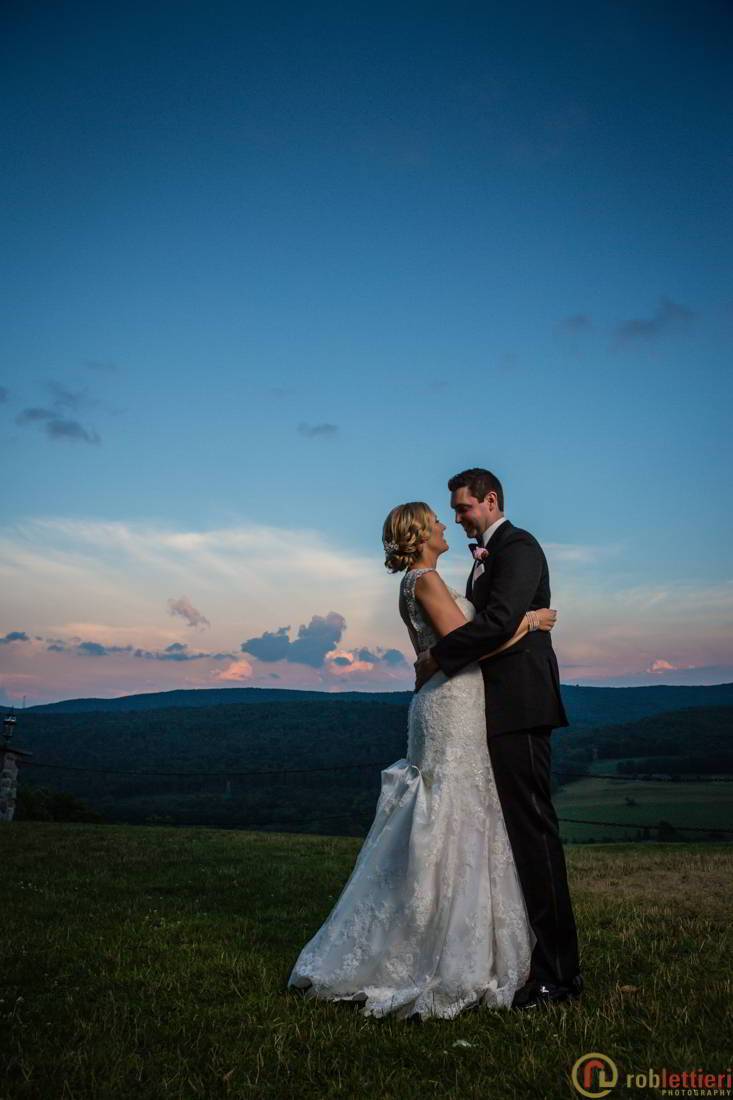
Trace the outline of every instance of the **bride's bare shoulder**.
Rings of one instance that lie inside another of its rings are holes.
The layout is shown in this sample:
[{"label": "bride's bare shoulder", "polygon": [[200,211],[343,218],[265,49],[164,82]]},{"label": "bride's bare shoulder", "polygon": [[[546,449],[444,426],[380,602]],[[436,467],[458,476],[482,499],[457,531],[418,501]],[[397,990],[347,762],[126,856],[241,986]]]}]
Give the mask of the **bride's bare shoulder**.
[{"label": "bride's bare shoulder", "polygon": [[426,596],[435,598],[443,594],[450,594],[448,587],[439,573],[435,570],[431,570],[423,573],[416,579],[415,586],[415,595],[420,599]]}]

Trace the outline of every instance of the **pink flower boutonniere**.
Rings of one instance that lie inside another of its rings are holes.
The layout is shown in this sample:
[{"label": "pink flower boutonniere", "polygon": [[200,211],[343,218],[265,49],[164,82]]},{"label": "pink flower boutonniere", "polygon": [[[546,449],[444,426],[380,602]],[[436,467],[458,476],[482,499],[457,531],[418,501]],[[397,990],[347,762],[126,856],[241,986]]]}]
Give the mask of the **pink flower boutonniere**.
[{"label": "pink flower boutonniere", "polygon": [[489,556],[489,550],[477,543],[470,543],[469,548],[475,560],[483,563]]}]

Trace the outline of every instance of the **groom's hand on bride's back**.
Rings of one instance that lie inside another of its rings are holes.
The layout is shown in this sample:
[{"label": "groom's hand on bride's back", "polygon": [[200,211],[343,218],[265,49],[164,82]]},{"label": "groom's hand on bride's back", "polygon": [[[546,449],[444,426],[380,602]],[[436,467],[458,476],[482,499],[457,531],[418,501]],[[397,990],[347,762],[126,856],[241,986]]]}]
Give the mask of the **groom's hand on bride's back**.
[{"label": "groom's hand on bride's back", "polygon": [[428,649],[419,654],[414,666],[416,679],[414,692],[417,693],[426,682],[438,671],[439,666]]}]

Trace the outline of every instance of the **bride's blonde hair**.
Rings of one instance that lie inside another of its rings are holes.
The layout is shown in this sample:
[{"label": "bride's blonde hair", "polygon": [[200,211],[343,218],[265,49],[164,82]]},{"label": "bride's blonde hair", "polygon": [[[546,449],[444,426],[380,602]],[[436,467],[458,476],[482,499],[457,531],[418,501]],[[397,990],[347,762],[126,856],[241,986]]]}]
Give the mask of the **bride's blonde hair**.
[{"label": "bride's blonde hair", "polygon": [[409,569],[419,557],[422,546],[430,536],[432,529],[434,512],[425,502],[410,502],[395,507],[391,510],[383,524],[382,539],[385,552],[385,567],[394,574]]}]

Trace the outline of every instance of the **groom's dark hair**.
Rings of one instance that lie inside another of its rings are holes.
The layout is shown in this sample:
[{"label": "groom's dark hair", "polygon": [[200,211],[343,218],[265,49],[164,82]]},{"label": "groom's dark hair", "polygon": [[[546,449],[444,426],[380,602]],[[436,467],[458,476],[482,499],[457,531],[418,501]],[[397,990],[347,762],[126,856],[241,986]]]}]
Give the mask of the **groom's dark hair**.
[{"label": "groom's dark hair", "polygon": [[471,468],[455,475],[448,480],[448,488],[452,492],[460,488],[465,487],[469,490],[470,494],[481,502],[489,491],[496,491],[499,511],[504,511],[504,497],[502,485],[498,478],[491,472],[483,468]]}]

